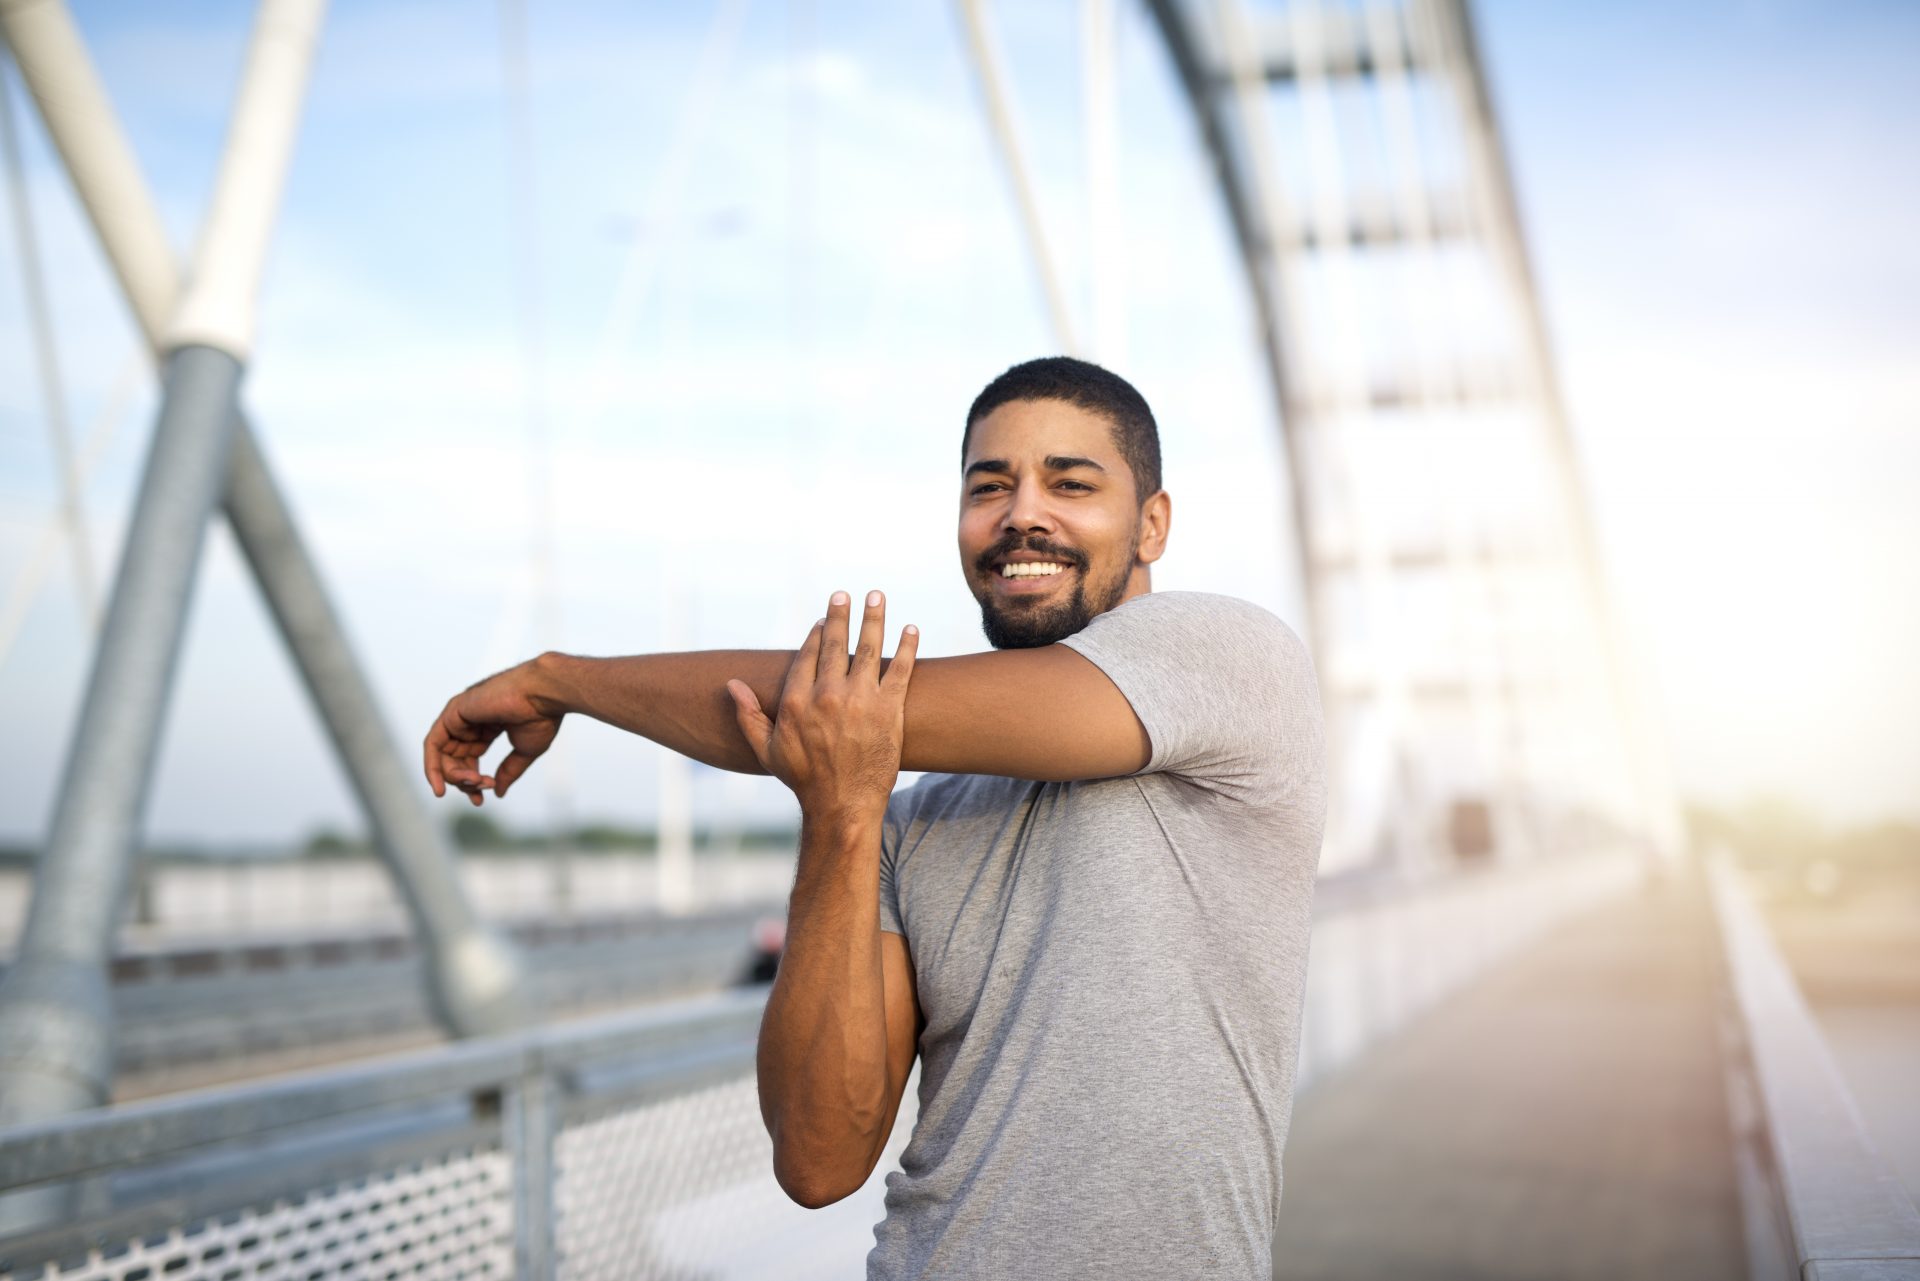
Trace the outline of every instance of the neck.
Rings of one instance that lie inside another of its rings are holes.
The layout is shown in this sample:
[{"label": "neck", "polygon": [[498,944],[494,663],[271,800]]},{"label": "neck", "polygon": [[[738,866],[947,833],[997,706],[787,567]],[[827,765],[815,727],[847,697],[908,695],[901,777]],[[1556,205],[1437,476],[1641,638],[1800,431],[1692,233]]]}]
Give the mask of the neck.
[{"label": "neck", "polygon": [[1123,604],[1139,596],[1150,594],[1152,590],[1150,566],[1143,564],[1136,564],[1128,577],[1126,588],[1118,604]]}]

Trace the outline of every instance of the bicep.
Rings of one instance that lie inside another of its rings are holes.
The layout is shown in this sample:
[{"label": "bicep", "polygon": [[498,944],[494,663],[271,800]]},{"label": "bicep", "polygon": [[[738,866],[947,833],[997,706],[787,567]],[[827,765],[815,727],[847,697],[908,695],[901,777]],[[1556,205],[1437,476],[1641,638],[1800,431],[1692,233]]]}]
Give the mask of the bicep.
[{"label": "bicep", "polygon": [[921,1022],[912,962],[905,937],[882,929],[880,936],[886,1028],[886,1068],[889,1105],[883,1130],[882,1144],[891,1134],[916,1054]]},{"label": "bicep", "polygon": [[908,692],[902,763],[904,770],[988,774],[1042,781],[1068,781],[1128,775],[1146,767],[1152,751],[1148,733],[1124,694],[1098,666],[1072,649],[1058,644],[1031,649],[1006,650],[916,662]]}]

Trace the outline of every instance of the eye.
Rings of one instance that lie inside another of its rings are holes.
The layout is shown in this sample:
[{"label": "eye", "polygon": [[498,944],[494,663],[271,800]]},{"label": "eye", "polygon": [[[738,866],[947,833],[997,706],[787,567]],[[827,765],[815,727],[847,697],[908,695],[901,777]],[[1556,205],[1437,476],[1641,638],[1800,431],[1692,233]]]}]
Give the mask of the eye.
[{"label": "eye", "polygon": [[995,482],[989,482],[974,487],[969,491],[971,495],[978,495],[992,489],[1002,488],[1002,486]]},{"label": "eye", "polygon": [[1092,492],[1093,487],[1082,482],[1071,480],[1061,482],[1062,486]]}]

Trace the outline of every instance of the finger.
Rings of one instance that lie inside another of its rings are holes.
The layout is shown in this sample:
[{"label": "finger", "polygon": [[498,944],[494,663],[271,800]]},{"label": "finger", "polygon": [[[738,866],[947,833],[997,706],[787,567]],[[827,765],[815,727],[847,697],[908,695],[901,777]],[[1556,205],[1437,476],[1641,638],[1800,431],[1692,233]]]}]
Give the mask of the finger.
[{"label": "finger", "polygon": [[909,624],[904,627],[894,656],[880,682],[882,689],[888,692],[903,695],[911,677],[919,640],[919,632],[916,626]]},{"label": "finger", "polygon": [[743,736],[763,768],[768,768],[767,746],[772,733],[772,722],[765,714],[753,690],[741,680],[727,681],[727,689],[733,700],[737,722]]},{"label": "finger", "polygon": [[498,766],[493,783],[493,787],[496,797],[504,797],[509,786],[525,773],[539,754],[526,752],[516,748]]},{"label": "finger", "polygon": [[781,704],[785,705],[801,697],[803,691],[811,687],[816,675],[821,648],[825,619],[816,621],[802,645],[795,655],[783,684],[780,699]]},{"label": "finger", "polygon": [[850,675],[872,683],[878,679],[880,652],[884,641],[885,601],[884,594],[876,590],[870,592],[867,596],[856,649],[850,667]]},{"label": "finger", "polygon": [[847,672],[850,596],[845,591],[835,591],[830,598],[824,629],[821,639],[820,656],[816,681],[844,678]]},{"label": "finger", "polygon": [[479,761],[485,750],[484,744],[453,742],[442,745],[439,764],[445,779],[456,784],[479,784],[482,778]]},{"label": "finger", "polygon": [[446,735],[440,721],[436,720],[423,743],[424,766],[427,779],[436,797],[445,797],[445,781],[440,762],[441,745]]}]

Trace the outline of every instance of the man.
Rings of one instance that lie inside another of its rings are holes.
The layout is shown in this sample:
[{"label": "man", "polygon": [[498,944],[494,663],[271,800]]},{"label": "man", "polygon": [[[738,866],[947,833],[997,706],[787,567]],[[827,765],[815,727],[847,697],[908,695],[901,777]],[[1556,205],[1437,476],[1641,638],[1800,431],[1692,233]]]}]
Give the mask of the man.
[{"label": "man", "polygon": [[[502,796],[576,710],[720,767],[775,773],[796,792],[803,820],[786,949],[761,1028],[757,1072],[777,1179],[795,1201],[817,1207],[847,1196],[868,1178],[887,1142],[916,1052],[922,1057],[919,1120],[889,1188],[867,1274],[871,1278],[1266,1278],[1291,1102],[1325,789],[1320,705],[1312,667],[1300,639],[1269,612],[1228,596],[1151,592],[1150,567],[1164,552],[1170,521],[1153,415],[1130,384],[1095,365],[1058,356],[1015,366],[985,387],[966,417],[958,529],[961,564],[993,652],[917,661],[917,632],[906,627],[892,663],[882,662],[884,599],[868,595],[850,660],[850,598],[837,592],[798,652],[727,651],[595,660],[549,654],[476,685],[451,701],[425,744],[433,788]],[[478,757],[501,731],[513,747],[494,775],[481,772]],[[893,795],[899,768],[931,773]]]}]

